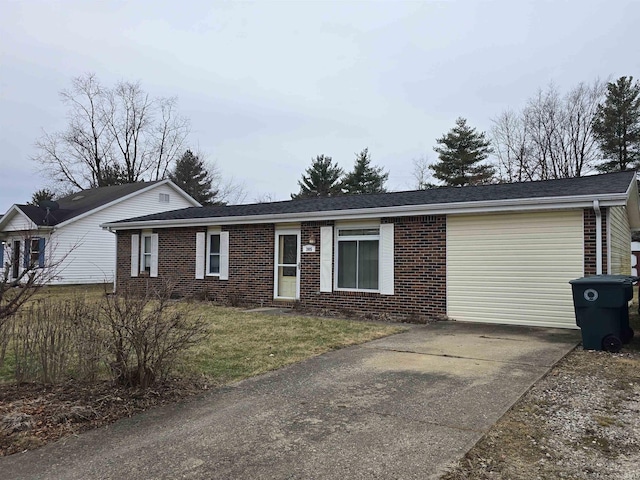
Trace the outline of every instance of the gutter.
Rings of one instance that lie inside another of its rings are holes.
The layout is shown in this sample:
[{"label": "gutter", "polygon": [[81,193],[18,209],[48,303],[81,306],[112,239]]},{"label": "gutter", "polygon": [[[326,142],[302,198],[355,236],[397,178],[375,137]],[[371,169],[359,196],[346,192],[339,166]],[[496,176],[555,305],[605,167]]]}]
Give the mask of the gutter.
[{"label": "gutter", "polygon": [[602,275],[602,216],[600,208],[600,203],[597,199],[593,201],[593,209],[595,213],[596,219],[596,275]]}]

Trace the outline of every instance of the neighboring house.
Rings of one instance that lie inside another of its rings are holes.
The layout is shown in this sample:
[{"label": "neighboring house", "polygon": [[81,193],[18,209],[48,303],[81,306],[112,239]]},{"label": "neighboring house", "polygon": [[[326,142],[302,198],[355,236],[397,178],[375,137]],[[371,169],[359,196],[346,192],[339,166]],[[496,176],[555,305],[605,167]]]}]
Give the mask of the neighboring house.
[{"label": "neighboring house", "polygon": [[[297,302],[303,307],[393,317],[449,318],[464,321],[576,328],[569,280],[599,273],[629,273],[630,229],[640,229],[640,212],[634,171],[576,178],[523,183],[446,188],[381,194],[330,197],[247,205],[191,208],[107,223],[104,227],[117,233],[117,291],[147,288],[169,279],[177,282],[178,293],[196,295],[222,301],[241,298],[261,305],[291,305]],[[149,253],[144,244],[158,245]]]},{"label": "neighboring house", "polygon": [[0,220],[0,273],[4,267],[9,269],[8,278],[14,280],[29,263],[44,267],[55,265],[56,276],[52,284],[80,284],[113,282],[115,262],[115,241],[112,234],[100,228],[100,224],[118,219],[201,205],[169,180],[163,180],[89,189],[78,192],[60,199],[56,202],[44,202],[42,206],[14,204]]}]

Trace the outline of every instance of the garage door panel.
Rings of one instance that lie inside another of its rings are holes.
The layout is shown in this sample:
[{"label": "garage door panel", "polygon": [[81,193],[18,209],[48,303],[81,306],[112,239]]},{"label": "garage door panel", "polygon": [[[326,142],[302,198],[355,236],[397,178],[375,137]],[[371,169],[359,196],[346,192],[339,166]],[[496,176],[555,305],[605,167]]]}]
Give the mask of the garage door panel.
[{"label": "garage door panel", "polygon": [[462,216],[449,216],[447,220],[447,309],[449,317],[463,321],[550,326],[575,327],[572,298],[569,280],[583,276],[583,222],[581,209],[576,211]]}]

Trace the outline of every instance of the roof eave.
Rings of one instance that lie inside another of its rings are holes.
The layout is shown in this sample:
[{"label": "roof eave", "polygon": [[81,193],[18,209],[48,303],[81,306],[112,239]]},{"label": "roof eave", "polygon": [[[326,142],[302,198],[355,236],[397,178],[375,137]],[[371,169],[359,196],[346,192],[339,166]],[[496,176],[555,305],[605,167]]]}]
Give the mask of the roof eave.
[{"label": "roof eave", "polygon": [[157,182],[123,196],[73,217],[58,224],[56,228],[61,228],[69,224],[110,207],[136,196],[149,191],[162,185],[169,185],[179,194],[192,203],[194,207],[199,207],[202,205],[199,203],[185,192],[169,179],[164,179],[164,180]]},{"label": "roof eave", "polygon": [[102,228],[114,230],[127,230],[143,228],[160,228],[185,227],[214,224],[218,225],[291,222],[334,220],[345,220],[400,216],[451,214],[486,213],[494,213],[512,211],[524,211],[591,207],[594,200],[599,200],[601,206],[614,206],[625,205],[627,201],[627,193],[615,194],[592,195],[582,196],[534,198],[499,200],[476,202],[459,202],[447,204],[434,204],[412,205],[341,210],[243,216],[213,217],[186,219],[158,220],[130,222],[110,222],[102,224]]}]

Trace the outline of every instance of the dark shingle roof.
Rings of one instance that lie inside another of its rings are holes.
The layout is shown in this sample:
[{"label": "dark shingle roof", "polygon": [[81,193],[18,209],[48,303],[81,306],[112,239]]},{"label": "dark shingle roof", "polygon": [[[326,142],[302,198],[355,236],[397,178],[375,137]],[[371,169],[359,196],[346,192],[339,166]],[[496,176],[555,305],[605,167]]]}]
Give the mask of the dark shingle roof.
[{"label": "dark shingle roof", "polygon": [[110,203],[118,199],[148,187],[159,182],[155,181],[153,182],[142,182],[89,189],[83,190],[61,198],[56,201],[58,205],[58,209],[47,209],[43,207],[20,204],[16,206],[38,226],[54,226],[97,208]]},{"label": "dark shingle roof", "polygon": [[194,207],[132,218],[113,223],[123,223],[144,221],[187,220],[204,218],[258,216],[315,212],[406,206],[449,204],[484,201],[510,200],[593,195],[625,194],[635,176],[635,172],[627,171],[607,174],[565,179],[505,184],[459,187],[443,187],[435,189],[375,194],[348,195],[332,197],[323,197],[267,203],[224,206]]}]

